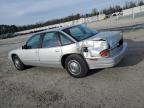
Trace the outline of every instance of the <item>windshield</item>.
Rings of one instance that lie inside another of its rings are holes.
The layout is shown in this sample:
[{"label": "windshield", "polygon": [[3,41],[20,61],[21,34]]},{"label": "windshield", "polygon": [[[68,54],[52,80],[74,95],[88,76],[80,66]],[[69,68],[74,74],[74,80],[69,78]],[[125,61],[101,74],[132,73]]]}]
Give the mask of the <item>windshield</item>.
[{"label": "windshield", "polygon": [[80,41],[91,37],[97,34],[97,31],[89,28],[84,25],[77,25],[79,26],[75,26],[68,28],[64,29],[63,31],[71,36],[78,41]]}]

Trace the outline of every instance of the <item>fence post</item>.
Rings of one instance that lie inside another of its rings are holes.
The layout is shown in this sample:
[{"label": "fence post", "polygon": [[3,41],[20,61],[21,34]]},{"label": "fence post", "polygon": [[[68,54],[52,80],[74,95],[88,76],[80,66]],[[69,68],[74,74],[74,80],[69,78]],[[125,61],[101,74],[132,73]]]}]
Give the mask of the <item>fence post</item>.
[{"label": "fence post", "polygon": [[134,8],[132,8],[133,20],[135,17]]}]

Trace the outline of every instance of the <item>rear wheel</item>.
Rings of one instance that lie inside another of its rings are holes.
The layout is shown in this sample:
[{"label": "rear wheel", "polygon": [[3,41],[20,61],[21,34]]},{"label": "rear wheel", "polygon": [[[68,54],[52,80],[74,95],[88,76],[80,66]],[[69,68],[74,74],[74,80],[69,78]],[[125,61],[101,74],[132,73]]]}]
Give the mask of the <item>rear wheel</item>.
[{"label": "rear wheel", "polygon": [[74,54],[76,55],[71,55],[66,58],[65,65],[67,71],[70,75],[74,77],[79,78],[86,76],[88,71],[88,67],[87,64],[83,58],[79,55]]},{"label": "rear wheel", "polygon": [[15,57],[14,55],[12,59],[13,59],[14,66],[15,66],[17,70],[24,70],[26,66],[25,66],[19,58],[19,57],[15,55]]}]

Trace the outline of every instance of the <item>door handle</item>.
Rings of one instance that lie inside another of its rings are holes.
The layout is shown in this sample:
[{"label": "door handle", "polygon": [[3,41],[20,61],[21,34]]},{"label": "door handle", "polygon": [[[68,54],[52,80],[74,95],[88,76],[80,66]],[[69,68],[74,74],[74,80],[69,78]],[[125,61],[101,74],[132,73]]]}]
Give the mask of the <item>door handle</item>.
[{"label": "door handle", "polygon": [[60,52],[60,50],[58,49],[56,49],[55,52]]},{"label": "door handle", "polygon": [[38,51],[35,51],[35,53],[38,53]]}]

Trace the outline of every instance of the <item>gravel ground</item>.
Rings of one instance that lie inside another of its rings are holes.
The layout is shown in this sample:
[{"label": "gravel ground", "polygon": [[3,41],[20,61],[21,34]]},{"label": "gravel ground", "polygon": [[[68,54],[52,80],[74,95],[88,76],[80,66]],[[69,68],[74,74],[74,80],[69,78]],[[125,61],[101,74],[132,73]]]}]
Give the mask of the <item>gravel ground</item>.
[{"label": "gravel ground", "polygon": [[11,39],[1,40],[0,43],[0,108],[60,108],[144,108],[144,29],[140,29],[138,30],[131,30],[124,33],[124,39],[128,42],[129,46],[126,55],[122,61],[115,67],[106,69],[98,70],[91,70],[88,76],[84,78],[78,79],[73,78],[69,76],[65,70],[61,69],[45,68],[37,67],[33,67],[23,71],[17,71],[12,64],[8,61],[7,57],[7,53],[12,49],[14,49],[22,45],[24,40],[29,36],[18,37]]}]

